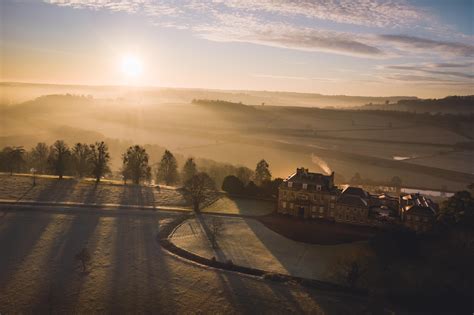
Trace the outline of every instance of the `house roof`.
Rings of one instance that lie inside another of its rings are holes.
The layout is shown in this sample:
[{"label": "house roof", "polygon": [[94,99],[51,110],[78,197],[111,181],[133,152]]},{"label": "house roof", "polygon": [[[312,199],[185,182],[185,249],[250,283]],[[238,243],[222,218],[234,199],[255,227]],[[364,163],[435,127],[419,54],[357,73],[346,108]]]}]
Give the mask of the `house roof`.
[{"label": "house roof", "polygon": [[337,202],[342,204],[359,207],[367,207],[368,205],[367,201],[362,198],[358,196],[352,195],[342,195],[338,198]]},{"label": "house roof", "polygon": [[298,168],[296,172],[284,180],[283,185],[288,184],[286,183],[291,182],[296,185],[293,187],[300,188],[303,184],[307,184],[309,189],[314,189],[319,185],[325,190],[332,190],[334,187],[334,172],[330,175],[326,175],[319,173],[308,172],[308,169],[302,168]]},{"label": "house roof", "polygon": [[348,186],[342,191],[342,195],[346,195],[357,196],[364,199],[369,197],[369,195],[366,191],[359,187]]}]

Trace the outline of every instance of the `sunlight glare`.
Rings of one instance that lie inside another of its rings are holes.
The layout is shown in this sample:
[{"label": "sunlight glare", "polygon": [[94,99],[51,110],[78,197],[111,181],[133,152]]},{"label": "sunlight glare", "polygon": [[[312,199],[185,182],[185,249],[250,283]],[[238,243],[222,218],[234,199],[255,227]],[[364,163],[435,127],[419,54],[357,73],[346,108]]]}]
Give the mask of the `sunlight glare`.
[{"label": "sunlight glare", "polygon": [[137,77],[141,75],[143,69],[142,68],[142,64],[141,59],[136,56],[130,55],[123,55],[121,61],[121,69],[122,73],[128,77]]}]

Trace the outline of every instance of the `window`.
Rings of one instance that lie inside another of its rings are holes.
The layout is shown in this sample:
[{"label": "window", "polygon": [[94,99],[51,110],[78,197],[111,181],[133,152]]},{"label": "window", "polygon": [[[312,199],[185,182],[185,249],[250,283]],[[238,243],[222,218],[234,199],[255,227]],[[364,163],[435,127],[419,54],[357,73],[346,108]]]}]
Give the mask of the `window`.
[{"label": "window", "polygon": [[293,203],[290,203],[290,209],[293,209],[293,205],[294,207]]},{"label": "window", "polygon": [[331,209],[335,208],[335,204],[333,203],[331,203],[330,206],[330,208],[333,208]]},{"label": "window", "polygon": [[288,183],[288,187],[291,188],[293,184],[290,180]]},{"label": "window", "polygon": [[287,206],[286,202],[282,202],[282,207],[286,209],[286,205]]},{"label": "window", "polygon": [[302,188],[306,190],[307,189],[307,185],[308,184],[304,183],[302,184]]},{"label": "window", "polygon": [[324,207],[322,206],[320,206],[319,211],[321,213],[325,212],[324,211]]},{"label": "window", "polygon": [[317,185],[317,187],[316,185],[317,191],[321,191],[321,185]]},{"label": "window", "polygon": [[331,200],[335,200],[337,198],[335,196],[331,196]]}]

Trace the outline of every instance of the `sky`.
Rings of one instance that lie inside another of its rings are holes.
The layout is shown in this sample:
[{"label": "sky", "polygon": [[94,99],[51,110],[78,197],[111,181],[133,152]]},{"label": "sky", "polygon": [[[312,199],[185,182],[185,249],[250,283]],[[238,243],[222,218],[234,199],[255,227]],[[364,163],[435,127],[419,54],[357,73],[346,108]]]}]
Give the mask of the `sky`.
[{"label": "sky", "polygon": [[283,91],[344,95],[443,97],[449,95],[474,94],[474,0],[252,0],[117,0],[1,0],[0,5],[0,50],[1,54],[0,81],[96,85],[135,85],[167,87]]}]

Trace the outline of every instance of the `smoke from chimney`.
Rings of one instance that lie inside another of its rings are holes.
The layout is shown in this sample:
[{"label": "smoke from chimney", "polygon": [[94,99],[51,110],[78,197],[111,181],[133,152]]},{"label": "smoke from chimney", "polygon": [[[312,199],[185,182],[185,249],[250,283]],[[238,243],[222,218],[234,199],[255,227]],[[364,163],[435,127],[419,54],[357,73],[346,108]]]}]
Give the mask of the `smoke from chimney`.
[{"label": "smoke from chimney", "polygon": [[326,175],[331,175],[332,171],[328,164],[321,158],[316,155],[312,154],[311,155],[312,161],[313,163],[318,165]]}]

